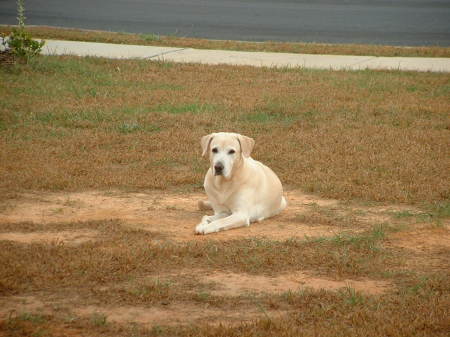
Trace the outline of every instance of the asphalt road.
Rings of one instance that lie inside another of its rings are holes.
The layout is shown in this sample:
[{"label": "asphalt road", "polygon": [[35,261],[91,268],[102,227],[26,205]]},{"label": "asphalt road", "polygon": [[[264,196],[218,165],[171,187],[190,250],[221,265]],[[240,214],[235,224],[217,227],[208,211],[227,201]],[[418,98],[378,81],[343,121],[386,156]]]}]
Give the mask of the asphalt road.
[{"label": "asphalt road", "polygon": [[[257,41],[273,40],[278,41],[295,41],[337,43],[357,43],[418,46],[435,45],[450,46],[450,0],[204,0],[86,0],[72,1],[50,0],[26,0],[26,24],[35,25],[44,25],[140,33],[148,33],[217,39]],[[16,24],[16,0],[0,0],[0,24]]]}]

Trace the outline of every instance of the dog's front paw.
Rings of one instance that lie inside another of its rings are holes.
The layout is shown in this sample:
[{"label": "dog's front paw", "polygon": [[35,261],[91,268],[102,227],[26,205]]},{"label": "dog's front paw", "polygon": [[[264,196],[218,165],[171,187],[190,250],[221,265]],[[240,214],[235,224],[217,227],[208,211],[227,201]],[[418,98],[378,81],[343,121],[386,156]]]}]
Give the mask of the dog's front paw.
[{"label": "dog's front paw", "polygon": [[217,228],[212,224],[205,223],[201,223],[196,227],[195,232],[197,234],[203,234],[201,235],[208,234],[218,232]]},{"label": "dog's front paw", "polygon": [[202,222],[201,224],[200,222],[200,224],[196,226],[195,230],[195,234],[199,235],[204,234],[206,234],[207,227],[207,223]]}]

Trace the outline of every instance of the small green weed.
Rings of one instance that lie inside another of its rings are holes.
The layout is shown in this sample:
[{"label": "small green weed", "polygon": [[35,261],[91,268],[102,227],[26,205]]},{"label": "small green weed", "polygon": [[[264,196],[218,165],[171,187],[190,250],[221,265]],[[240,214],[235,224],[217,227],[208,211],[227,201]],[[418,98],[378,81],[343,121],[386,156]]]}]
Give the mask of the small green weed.
[{"label": "small green weed", "polygon": [[416,216],[417,214],[412,212],[408,210],[404,210],[404,211],[393,212],[392,215],[393,213],[394,218],[400,219],[403,218],[407,218]]},{"label": "small green weed", "polygon": [[158,336],[163,334],[163,332],[164,334],[166,330],[165,328],[158,325],[154,325],[150,331],[152,336]]},{"label": "small green weed", "polygon": [[46,41],[37,41],[33,39],[30,33],[25,30],[25,15],[24,0],[17,0],[17,10],[18,14],[17,19],[18,19],[19,27],[13,29],[12,33],[9,38],[8,43],[12,50],[15,55],[26,63],[31,59],[36,56],[40,53]]},{"label": "small green weed", "polygon": [[364,296],[353,288],[352,289],[349,285],[347,287],[341,290],[340,289],[340,293],[345,302],[346,303],[352,306],[358,305],[360,304],[364,304],[365,300]]},{"label": "small green weed", "polygon": [[330,241],[340,246],[347,246],[352,245],[358,247],[367,247],[373,249],[379,241],[384,239],[385,235],[385,228],[381,225],[373,227],[371,231],[364,233],[360,234],[356,234],[348,233],[344,232],[336,235],[330,238],[326,238],[325,240]]},{"label": "small green weed", "polygon": [[101,313],[93,313],[91,316],[90,320],[93,325],[96,326],[103,326],[107,325],[107,317],[105,314]]},{"label": "small green weed", "polygon": [[442,219],[450,217],[450,202],[445,201],[441,201],[432,204],[428,206],[424,212],[414,212],[407,210],[395,212],[391,213],[394,218],[398,219],[402,219],[413,218],[419,222],[433,222],[439,224]]},{"label": "small green weed", "polygon": [[207,302],[210,298],[211,297],[210,293],[206,292],[200,292],[198,293],[197,293],[194,299],[200,302]]},{"label": "small green weed", "polygon": [[46,318],[43,316],[38,314],[28,313],[23,313],[18,317],[20,320],[27,321],[34,323],[42,323],[46,321]]}]

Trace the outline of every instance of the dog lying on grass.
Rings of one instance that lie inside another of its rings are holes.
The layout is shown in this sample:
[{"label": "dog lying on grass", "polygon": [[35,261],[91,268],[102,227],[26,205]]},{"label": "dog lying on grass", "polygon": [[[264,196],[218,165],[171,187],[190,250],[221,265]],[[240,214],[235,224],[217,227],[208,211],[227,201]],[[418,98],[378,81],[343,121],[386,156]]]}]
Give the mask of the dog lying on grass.
[{"label": "dog lying on grass", "polygon": [[249,226],[251,222],[258,222],[277,214],[286,207],[287,203],[283,195],[282,185],[276,174],[268,167],[250,157],[254,144],[254,139],[239,134],[219,132],[207,135],[201,138],[202,156],[208,155],[211,165],[205,177],[204,186],[209,201],[199,201],[200,210],[214,209],[214,215],[210,216],[205,215],[195,229],[196,234],[207,234],[244,226]]}]

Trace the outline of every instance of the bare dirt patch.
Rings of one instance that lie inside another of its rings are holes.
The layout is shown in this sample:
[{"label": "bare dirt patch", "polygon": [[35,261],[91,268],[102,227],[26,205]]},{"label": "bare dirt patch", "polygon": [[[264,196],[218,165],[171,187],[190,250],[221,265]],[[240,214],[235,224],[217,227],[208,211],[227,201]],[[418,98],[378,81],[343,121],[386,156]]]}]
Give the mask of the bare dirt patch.
[{"label": "bare dirt patch", "polygon": [[390,236],[391,243],[395,246],[412,250],[416,252],[427,252],[435,250],[447,249],[450,250],[450,230],[447,228],[436,228],[434,229],[420,229],[418,230],[394,233]]},{"label": "bare dirt patch", "polygon": [[219,289],[212,292],[219,295],[237,296],[247,292],[254,293],[277,293],[291,291],[297,291],[305,288],[305,287],[317,290],[323,289],[328,290],[336,290],[348,287],[370,294],[380,294],[389,289],[389,283],[384,281],[364,280],[340,280],[340,281],[314,277],[306,273],[298,272],[272,277],[231,273],[217,272],[207,276],[203,279],[208,282],[213,282],[219,284]]},{"label": "bare dirt patch", "polygon": [[172,303],[163,307],[120,306],[87,306],[73,310],[78,315],[82,316],[103,315],[110,321],[118,323],[138,323],[144,325],[183,325],[197,323],[205,323],[217,325],[226,323],[227,325],[240,324],[268,315],[272,317],[281,316],[287,312],[279,310],[262,310],[255,306],[254,308],[246,308],[245,312],[241,312],[234,310],[226,310],[212,307],[206,303],[202,306],[183,303]]},{"label": "bare dirt patch", "polygon": [[450,270],[450,230],[448,226],[440,228],[424,228],[408,231],[394,233],[390,236],[388,244],[405,250],[408,252],[408,257],[406,261],[406,266],[409,268],[421,271],[435,271]]},{"label": "bare dirt patch", "polygon": [[137,323],[145,326],[164,325],[180,325],[209,322],[207,324],[228,324],[248,322],[268,314],[272,317],[282,316],[287,311],[279,310],[262,310],[256,306],[246,307],[244,312],[228,309],[211,307],[208,303],[198,304],[175,302],[162,306],[140,306],[96,305],[84,305],[76,304],[77,299],[71,298],[52,298],[47,295],[26,295],[0,298],[0,319],[7,319],[23,312],[35,315],[61,315],[68,319],[75,319],[76,317],[93,319],[103,317],[107,322],[124,323]]},{"label": "bare dirt patch", "polygon": [[18,232],[0,233],[0,240],[4,240],[17,242],[24,243],[42,243],[42,242],[73,245],[77,245],[86,242],[90,241],[94,241],[99,234],[96,230],[89,230],[85,229],[85,230],[68,231],[52,232],[44,232],[22,233]]},{"label": "bare dirt patch", "polygon": [[[24,194],[10,202],[4,213],[0,213],[0,223],[28,222],[41,223],[72,222],[84,221],[118,219],[131,227],[167,234],[170,239],[182,241],[189,240],[201,240],[206,238],[199,236],[194,236],[194,227],[205,213],[197,208],[198,201],[205,199],[205,195],[201,193],[173,193],[157,191],[151,191],[147,193],[127,193],[116,191],[109,192],[89,191],[90,192]],[[234,230],[206,237],[222,240],[252,237],[269,237],[273,239],[303,238],[307,236],[330,236],[340,232],[339,228],[331,225],[307,224],[292,220],[314,206],[335,206],[339,202],[335,200],[322,199],[311,195],[306,195],[296,191],[288,191],[287,196],[290,206],[280,215],[262,222],[253,224],[248,228]]]},{"label": "bare dirt patch", "polygon": [[[155,261],[143,259],[144,263],[122,271],[123,267],[133,265],[133,250],[123,249],[130,242],[143,249],[150,243],[153,233],[158,233],[168,246],[191,246],[185,241],[226,240],[264,237],[270,240],[247,242],[259,244],[292,238],[342,235],[344,241],[334,243],[340,237],[317,240],[328,244],[324,246],[336,251],[334,256],[340,261],[333,268],[352,262],[342,244],[351,250],[352,246],[346,240],[346,233],[357,241],[361,234],[370,235],[370,227],[389,220],[395,225],[395,213],[404,212],[408,215],[398,222],[402,227],[400,232],[393,232],[386,227],[384,244],[406,261],[401,268],[422,272],[441,272],[450,268],[450,235],[445,220],[435,223],[417,223],[416,210],[408,206],[384,205],[370,206],[317,197],[292,190],[285,192],[290,206],[279,215],[248,227],[206,236],[195,236],[192,230],[205,212],[197,209],[198,201],[206,198],[203,193],[163,191],[127,192],[119,191],[92,191],[65,193],[21,193],[4,203],[0,213],[0,241],[48,244],[61,243],[73,247],[50,247],[69,253],[93,248],[89,246],[75,246],[88,241],[95,241],[95,255],[102,250],[103,258],[91,265],[80,263],[72,274],[56,273],[58,280],[51,289],[47,280],[36,288],[22,288],[22,292],[10,292],[8,280],[22,270],[11,268],[4,275],[4,296],[0,296],[0,322],[16,317],[27,324],[46,316],[57,322],[72,322],[74,328],[83,323],[89,328],[111,329],[115,326],[128,327],[130,323],[149,329],[160,326],[223,325],[232,327],[260,319],[285,320],[300,310],[298,304],[317,296],[336,302],[359,303],[368,295],[377,301],[395,294],[400,282],[393,278],[389,280],[370,279],[371,273],[342,274],[322,272],[324,261],[303,266],[296,262],[291,269],[277,269],[275,264],[280,265],[299,252],[292,250],[282,259],[271,260],[266,248],[262,246],[263,253],[257,256],[270,262],[268,269],[248,270],[218,268],[214,255],[195,255],[195,263],[175,264],[177,268],[144,268]],[[120,226],[144,230],[152,233],[138,232],[122,228],[122,232],[108,234],[109,227],[91,227],[91,222],[118,219]],[[68,275],[77,275],[81,269],[92,283],[59,287]],[[77,259],[77,253],[54,261],[44,260],[57,270],[69,271],[67,259]],[[3,242],[5,247],[12,247],[17,251],[31,249],[42,252],[47,248],[40,245],[24,246]],[[99,263],[114,264],[110,270],[117,278],[96,274]],[[145,241],[117,241],[125,232],[132,240],[145,235]],[[238,258],[243,251],[239,245],[236,256],[228,253],[228,257],[240,263]],[[234,242],[211,243],[230,250]],[[289,245],[288,241],[270,247],[279,254],[277,249]],[[361,248],[361,258],[367,258],[369,250]],[[118,250],[119,254],[103,254],[108,249]],[[46,275],[47,270],[35,268],[34,272]],[[211,244],[205,241],[200,245],[194,242],[192,248]],[[315,246],[316,241],[312,240],[300,244]],[[127,255],[129,259],[116,262]],[[26,265],[24,270],[30,270],[31,265]],[[17,281],[23,283],[23,277]]]},{"label": "bare dirt patch", "polygon": [[316,290],[323,290],[335,291],[344,288],[351,288],[357,291],[372,295],[379,295],[391,289],[393,285],[389,282],[380,280],[372,280],[367,278],[359,279],[334,279],[315,276],[310,272],[302,271],[297,271],[271,276],[217,271],[199,270],[183,270],[171,273],[155,275],[151,275],[132,282],[101,287],[99,290],[104,291],[108,291],[126,288],[131,289],[138,284],[148,284],[158,282],[165,282],[168,284],[176,284],[179,286],[183,286],[180,281],[196,284],[194,292],[201,291],[209,294],[221,296],[238,296],[252,294],[274,294],[286,292],[294,292],[303,290],[309,288]]},{"label": "bare dirt patch", "polygon": [[[55,294],[40,293],[18,296],[0,297],[0,319],[6,319],[13,313],[25,312],[35,314],[58,315],[66,319],[78,317],[92,319],[103,319],[108,322],[113,322],[121,324],[135,323],[150,327],[157,325],[181,325],[201,323],[231,325],[254,321],[255,319],[267,317],[274,318],[285,316],[291,310],[285,307],[269,308],[263,308],[257,304],[257,299],[246,304],[240,303],[241,310],[236,310],[235,306],[218,307],[207,302],[162,301],[157,304],[148,305],[88,304],[86,300],[73,293]],[[176,280],[172,287],[182,286],[179,282],[190,279],[194,274],[196,282],[203,287],[206,294],[237,298],[241,296],[266,295],[271,294],[275,295],[290,291],[294,292],[307,288],[318,290],[323,290],[337,291],[343,288],[352,288],[357,291],[372,295],[380,295],[392,288],[388,282],[369,280],[333,280],[315,277],[303,272],[279,275],[274,277],[238,273],[210,272],[203,270],[184,270],[179,272],[161,275],[161,279]],[[116,291],[124,285],[113,284],[108,287],[103,287],[105,291]],[[133,282],[126,285],[132,288]],[[135,281],[145,283],[144,279]],[[205,285],[210,285],[210,290]]]},{"label": "bare dirt patch", "polygon": [[44,313],[49,310],[44,310],[44,302],[35,296],[31,295],[25,295],[21,296],[0,297],[0,319],[6,319],[15,312],[37,312]]}]

